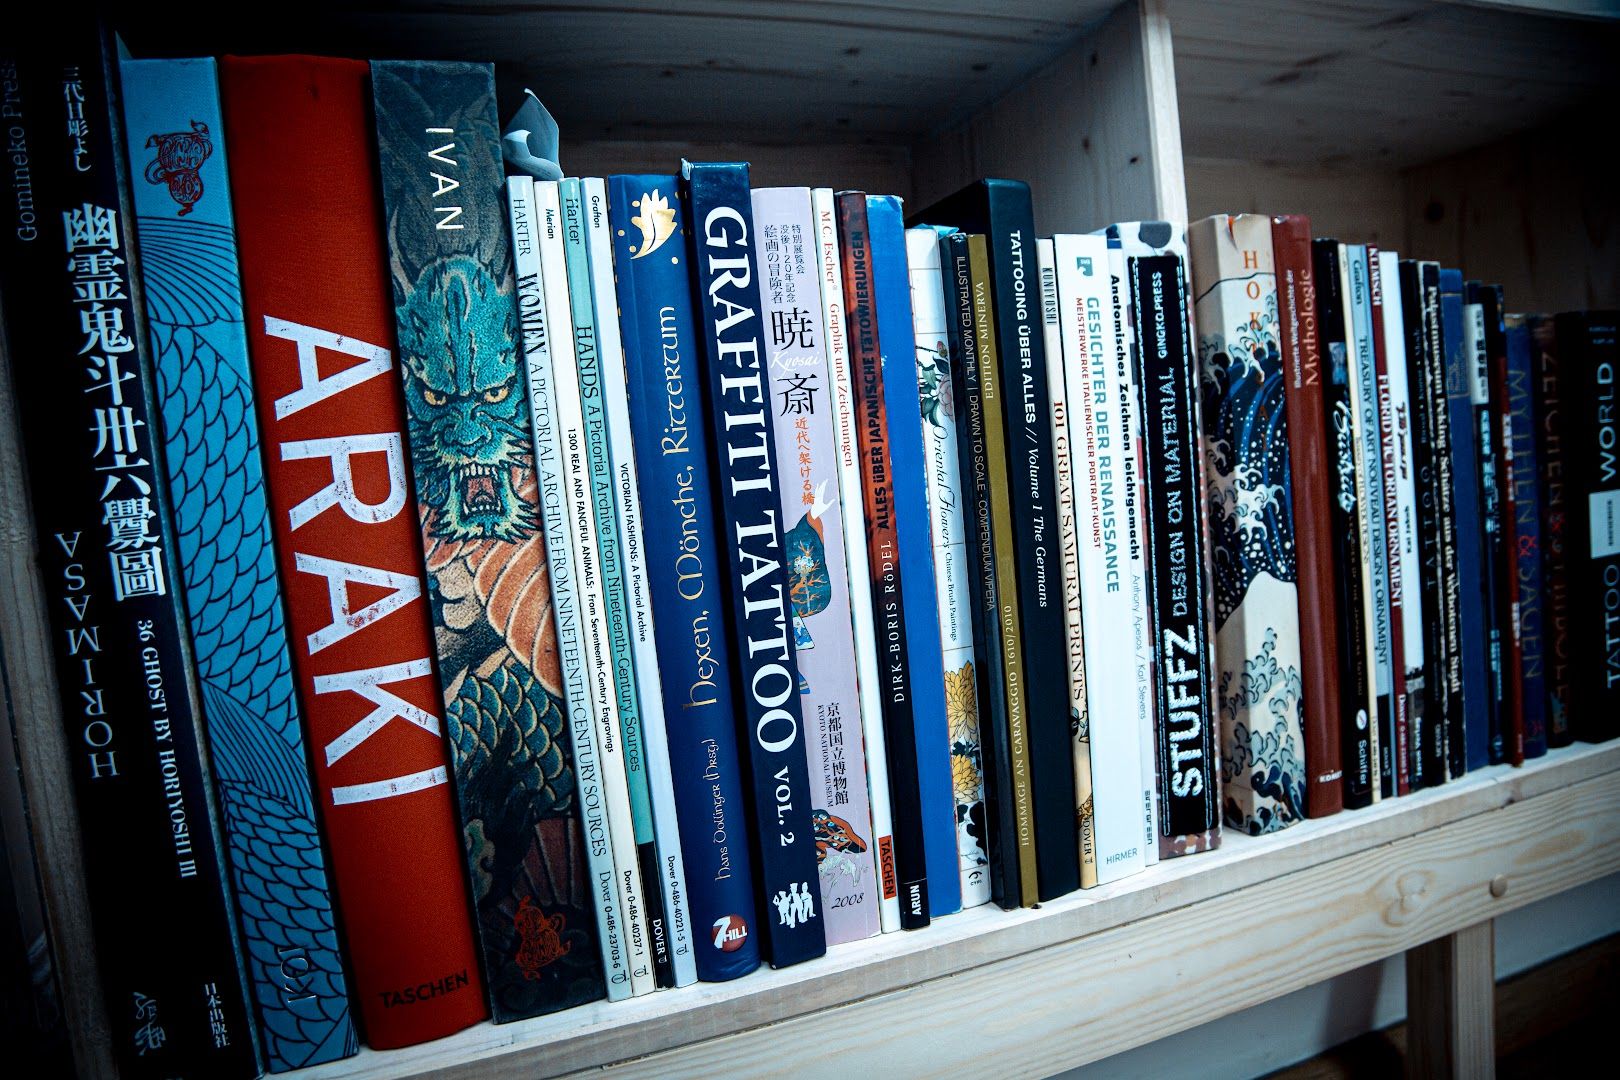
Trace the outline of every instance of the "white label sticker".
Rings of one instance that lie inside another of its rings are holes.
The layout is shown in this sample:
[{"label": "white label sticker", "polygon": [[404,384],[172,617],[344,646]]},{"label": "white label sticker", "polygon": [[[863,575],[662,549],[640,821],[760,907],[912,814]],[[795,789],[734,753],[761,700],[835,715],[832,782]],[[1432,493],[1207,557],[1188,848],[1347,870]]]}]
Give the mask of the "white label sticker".
[{"label": "white label sticker", "polygon": [[1592,558],[1599,559],[1620,553],[1620,490],[1590,494],[1589,498],[1590,512],[1590,533]]}]

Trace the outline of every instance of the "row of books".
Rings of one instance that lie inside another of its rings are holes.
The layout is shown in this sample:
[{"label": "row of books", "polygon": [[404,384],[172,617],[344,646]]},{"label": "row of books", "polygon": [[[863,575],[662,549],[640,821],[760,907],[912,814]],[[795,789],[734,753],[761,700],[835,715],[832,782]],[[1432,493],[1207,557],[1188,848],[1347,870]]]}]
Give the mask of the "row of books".
[{"label": "row of books", "polygon": [[3,305],[101,958],[119,1061],[133,1075],[253,1075],[344,1057],[435,1038],[490,1017],[499,1022],[790,964],[986,902],[1028,906],[1220,844],[1222,824],[1256,834],[1540,753],[1549,743],[1614,734],[1600,595],[1620,591],[1620,526],[1613,510],[1613,316],[1507,317],[1499,291],[1389,252],[1317,238],[1297,215],[1115,224],[1095,234],[1037,238],[1027,185],[988,179],[907,219],[898,197],[802,188],[751,189],[745,164],[689,164],[677,175],[562,178],[544,110],[530,97],[502,136],[490,66],[292,57],[117,61],[89,36],[64,55],[0,60],[16,156]]}]

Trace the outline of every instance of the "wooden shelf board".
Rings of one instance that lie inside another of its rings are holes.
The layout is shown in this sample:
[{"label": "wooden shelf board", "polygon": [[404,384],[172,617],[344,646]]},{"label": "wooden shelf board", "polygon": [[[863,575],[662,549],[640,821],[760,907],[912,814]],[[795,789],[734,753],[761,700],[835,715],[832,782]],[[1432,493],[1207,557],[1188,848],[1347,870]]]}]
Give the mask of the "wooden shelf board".
[{"label": "wooden shelf board", "polygon": [[[1023,1069],[1062,1067],[1114,1053],[1361,965],[1620,867],[1620,744],[1564,748],[1517,770],[1498,766],[1444,787],[1296,826],[1270,837],[1229,836],[1218,851],[1170,861],[1123,881],[1014,913],[985,906],[940,920],[923,932],[891,934],[833,949],[824,959],[723,984],[704,984],[508,1025],[484,1025],[408,1051],[364,1052],[347,1062],[295,1075],[305,1079],[431,1075],[496,1077],[554,1075],[615,1063],[631,1074],[655,1075],[713,1065],[729,1073],[778,1061],[770,1047],[792,1038],[795,1051],[831,1070],[843,1049],[888,1055],[898,1044],[943,1068],[944,1047],[928,1046],[942,1010],[954,1009]],[[1501,899],[1474,880],[1482,874],[1510,881]],[[1229,963],[1239,969],[1217,983],[1200,976]],[[1079,1017],[1106,1017],[1098,1023],[1075,1026]]]}]

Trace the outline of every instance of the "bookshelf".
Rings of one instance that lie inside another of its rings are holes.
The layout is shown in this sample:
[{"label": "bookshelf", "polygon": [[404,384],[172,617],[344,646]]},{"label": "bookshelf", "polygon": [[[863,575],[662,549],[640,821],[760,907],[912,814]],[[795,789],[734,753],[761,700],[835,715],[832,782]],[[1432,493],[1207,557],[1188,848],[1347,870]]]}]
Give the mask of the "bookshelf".
[{"label": "bookshelf", "polygon": [[[782,0],[632,0],[606,5],[469,0],[339,3],[308,19],[263,7],[202,11],[141,1],[116,13],[134,52],[152,55],[284,50],[496,60],[503,91],[534,87],[562,124],[564,169],[579,174],[670,169],[678,156],[751,160],[756,184],[811,183],[897,192],[919,206],[982,174],[1030,179],[1042,232],[1089,230],[1116,219],[1196,217],[1219,210],[1302,210],[1319,230],[1456,263],[1504,284],[1515,306],[1545,309],[1620,303],[1619,212],[1593,102],[1617,88],[1620,20],[1604,0],[1490,0],[1323,5],[1305,0],[1013,0],[988,9],[976,0],[789,3]],[[484,1025],[423,1047],[360,1056],[298,1077],[507,1076],[771,1072],[791,1044],[796,1064],[824,1075],[881,1059],[924,1074],[955,1069],[957,1049],[937,1031],[958,1028],[1004,1072],[1050,1073],[1152,1041],[1399,952],[1408,953],[1415,1063],[1458,1075],[1488,1075],[1491,918],[1620,868],[1620,745],[1560,749],[1522,769],[1494,768],[1448,786],[1254,839],[1229,834],[1220,851],[1165,863],[1129,880],[1017,913],[979,907],[928,928],[838,948],[816,963],[510,1025]],[[76,842],[77,827],[5,363],[0,369],[0,641],[30,799],[46,892],[81,1073],[111,1075]]]}]

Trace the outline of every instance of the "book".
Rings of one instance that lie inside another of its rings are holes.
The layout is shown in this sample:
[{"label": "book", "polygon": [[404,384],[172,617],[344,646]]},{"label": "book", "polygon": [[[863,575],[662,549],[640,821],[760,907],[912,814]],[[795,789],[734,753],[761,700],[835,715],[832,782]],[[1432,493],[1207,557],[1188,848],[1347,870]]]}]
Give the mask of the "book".
[{"label": "book", "polygon": [[1464,346],[1468,355],[1473,418],[1472,441],[1479,463],[1480,511],[1482,535],[1481,583],[1484,592],[1487,650],[1487,763],[1494,764],[1504,761],[1507,688],[1506,677],[1503,606],[1507,583],[1501,572],[1504,558],[1499,478],[1499,426],[1492,403],[1492,372],[1494,364],[1497,309],[1490,288],[1477,281],[1464,282]]},{"label": "book", "polygon": [[[986,237],[992,292],[1004,437],[1010,492],[1011,521],[1015,540],[1020,646],[1025,673],[1066,671],[1064,614],[1045,345],[1040,328],[1039,284],[1032,199],[1026,182],[985,178],[913,215],[914,222],[950,226]],[[1038,900],[1051,899],[1080,887],[1068,680],[1031,679],[1023,685],[1034,853],[1038,866]]]},{"label": "book", "polygon": [[953,366],[961,358],[951,350],[949,322],[956,309],[947,308],[939,232],[925,226],[906,230],[906,242],[914,325],[915,359],[924,446],[923,451],[944,675],[946,730],[949,746],[955,839],[962,908],[975,907],[992,899],[980,734],[979,676],[973,629],[974,600],[970,581],[971,563],[962,508],[964,499]]},{"label": "book", "polygon": [[1342,799],[1344,808],[1360,808],[1371,804],[1376,769],[1371,742],[1372,710],[1371,679],[1367,632],[1366,583],[1360,553],[1360,505],[1351,388],[1352,379],[1346,329],[1346,310],[1341,271],[1341,245],[1329,237],[1311,241],[1317,322],[1327,374],[1325,386],[1326,437],[1330,440],[1332,498],[1330,528],[1334,540],[1333,561],[1336,568],[1340,660]]},{"label": "book", "polygon": [[1387,603],[1387,643],[1391,709],[1381,716],[1381,760],[1388,763],[1384,795],[1408,794],[1411,786],[1408,727],[1411,721],[1405,679],[1404,614],[1399,505],[1396,418],[1390,382],[1390,325],[1386,325],[1385,304],[1380,249],[1368,245],[1365,254],[1371,317],[1369,323],[1375,358],[1375,396],[1378,412],[1378,458],[1376,465],[1382,487],[1382,561]]},{"label": "book", "polygon": [[691,226],[687,208],[677,197],[678,178],[672,175],[610,177],[609,206],[613,226],[618,304],[625,357],[631,439],[644,507],[642,544],[645,555],[672,784],[698,979],[721,982],[753,971],[759,964],[749,833],[744,807],[742,768],[733,717],[730,644],[725,630],[716,517],[710,493],[711,461],[685,237]]},{"label": "book", "polygon": [[1568,495],[1568,588],[1575,601],[1570,604],[1572,660],[1571,728],[1576,738],[1591,742],[1609,739],[1620,733],[1620,622],[1610,614],[1620,609],[1620,472],[1615,449],[1620,440],[1620,413],[1617,409],[1616,373],[1620,368],[1620,349],[1616,335],[1617,313],[1610,310],[1560,314],[1556,322],[1561,378],[1571,405],[1564,415],[1569,448],[1570,488]]},{"label": "book", "polygon": [[1221,786],[1225,823],[1254,836],[1279,830],[1304,818],[1306,777],[1301,712],[1301,646],[1287,402],[1279,332],[1277,289],[1270,220],[1260,214],[1206,217],[1188,226],[1188,240],[1197,325],[1205,460],[1215,609],[1215,688],[1221,744]]},{"label": "book", "polygon": [[1308,817],[1326,817],[1343,809],[1343,771],[1340,732],[1343,725],[1354,723],[1354,711],[1346,709],[1339,681],[1341,628],[1332,555],[1336,542],[1332,529],[1332,470],[1326,418],[1326,399],[1308,218],[1299,214],[1272,217],[1272,244],[1278,306],[1278,322],[1294,513],[1296,580],[1299,598],[1298,622],[1311,630],[1301,638],[1301,718],[1305,760],[1305,812]]},{"label": "book", "polygon": [[228,859],[237,901],[241,943],[265,1066],[274,1073],[348,1057],[357,1050],[327,868],[318,827],[276,566],[247,349],[215,62],[207,59],[122,61],[124,129],[141,261],[141,275],[175,525],[175,539]]},{"label": "book", "polygon": [[867,195],[867,209],[874,309],[881,352],[891,474],[889,478],[897,535],[897,554],[906,613],[905,628],[916,740],[920,803],[931,917],[954,913],[962,906],[946,702],[946,685],[937,597],[934,549],[929,515],[923,422],[918,402],[914,323],[901,202],[896,196]]},{"label": "book", "polygon": [[[1003,639],[1001,572],[1012,573],[1011,552],[999,552],[994,544],[998,522],[992,511],[993,503],[1005,504],[1007,488],[991,488],[991,464],[1005,468],[1004,458],[994,463],[989,450],[991,425],[999,426],[999,410],[986,410],[986,397],[994,404],[999,384],[982,382],[986,369],[980,346],[981,340],[993,351],[987,258],[983,240],[953,229],[941,234],[943,280],[947,289],[948,341],[951,352],[952,397],[956,406],[958,461],[964,489],[963,530],[973,567],[968,577],[972,603],[971,619],[978,680],[979,732],[991,898],[1007,910],[1022,906],[1019,818],[1015,807],[1011,743],[1013,722],[1022,725],[1022,690],[1016,642]],[[1009,625],[1016,626],[1016,589],[1007,593]],[[995,376],[992,355],[989,375]]]},{"label": "book", "polygon": [[876,867],[881,930],[886,933],[901,929],[900,895],[895,865],[893,812],[890,798],[887,747],[878,662],[879,653],[870,580],[858,415],[838,227],[838,209],[831,188],[812,188],[822,308],[824,319],[841,517],[865,760],[864,764]]},{"label": "book", "polygon": [[795,650],[798,663],[823,918],[828,946],[861,939],[880,933],[879,894],[866,789],[849,578],[843,544],[842,503],[838,482],[825,323],[821,302],[814,219],[809,188],[753,189],[755,258],[760,271],[761,318],[768,323],[768,380],[778,459],[784,465],[779,490]]},{"label": "book", "polygon": [[[296,56],[222,59],[220,73],[251,365],[290,634],[349,963],[352,987],[368,1046],[390,1048],[441,1037],[488,1017],[449,773],[419,530],[410,512],[402,389],[395,371],[396,343],[365,62]],[[322,184],[310,189],[286,182],[288,162],[322,161]]]},{"label": "book", "polygon": [[13,33],[0,53],[16,192],[28,198],[7,199],[6,241],[0,271],[15,412],[20,421],[32,504],[33,547],[49,621],[86,886],[113,1057],[124,1077],[160,1077],[188,1073],[248,1078],[258,1072],[251,1007],[242,978],[205,756],[163,456],[162,428],[141,293],[115,76],[107,44],[86,19],[83,27],[48,37]]},{"label": "book", "polygon": [[[618,542],[616,498],[607,432],[601,328],[612,316],[601,317],[595,300],[585,191],[579,179],[569,178],[558,183],[562,207],[564,261],[569,293],[574,347],[568,371],[557,368],[561,427],[570,477],[572,544],[583,602],[587,670],[591,684],[595,731],[615,870],[615,886],[630,993],[638,997],[656,988],[649,938],[646,883],[641,869],[643,846],[651,840],[650,822],[636,813],[647,808],[634,795],[641,779],[639,724],[622,577],[622,550]],[[560,387],[566,377],[571,389]]]},{"label": "book", "polygon": [[1497,329],[1486,336],[1490,346],[1491,430],[1495,443],[1499,541],[1497,566],[1498,604],[1496,616],[1501,628],[1501,699],[1499,711],[1500,760],[1516,766],[1525,762],[1525,743],[1522,675],[1523,653],[1513,457],[1513,406],[1510,398],[1506,322],[1500,286],[1489,286],[1489,320]]},{"label": "book", "polygon": [[1519,314],[1505,317],[1506,342],[1505,401],[1510,421],[1503,424],[1508,440],[1503,449],[1509,470],[1512,541],[1516,617],[1518,709],[1522,724],[1522,739],[1519,751],[1523,759],[1544,756],[1547,749],[1547,698],[1545,674],[1544,590],[1540,511],[1540,463],[1537,453],[1537,420],[1534,389],[1538,362],[1529,319]]},{"label": "book", "polygon": [[767,397],[765,352],[747,168],[743,163],[682,163],[682,189],[695,227],[688,236],[690,256],[696,266],[705,382],[715,443],[716,475],[723,520],[728,523],[725,566],[730,595],[730,623],[736,644],[733,675],[745,701],[736,719],[744,725],[750,754],[759,895],[765,898],[763,953],[776,968],[790,965],[825,953],[822,913],[817,907],[817,868],[795,647],[792,635],[783,542],[776,490],[781,478]]},{"label": "book", "polygon": [[1093,858],[1082,858],[1082,885],[1090,889],[1144,869],[1147,844],[1157,842],[1145,819],[1141,728],[1152,728],[1135,675],[1138,656],[1147,644],[1133,609],[1142,588],[1143,549],[1136,514],[1134,428],[1126,421],[1127,404],[1134,396],[1119,374],[1130,371],[1124,340],[1124,279],[1113,273],[1108,240],[1100,236],[1061,234],[1053,238],[1062,350],[1069,400],[1067,421],[1073,453],[1073,503],[1075,516],[1077,588],[1082,625],[1081,658],[1086,667],[1087,725],[1090,760],[1090,808]]},{"label": "book", "polygon": [[1530,321],[1535,361],[1534,371],[1535,453],[1538,463],[1540,536],[1543,582],[1543,643],[1547,746],[1567,746],[1573,737],[1569,725],[1573,652],[1571,647],[1568,572],[1569,533],[1567,503],[1568,469],[1556,321],[1548,316],[1533,316]]}]

